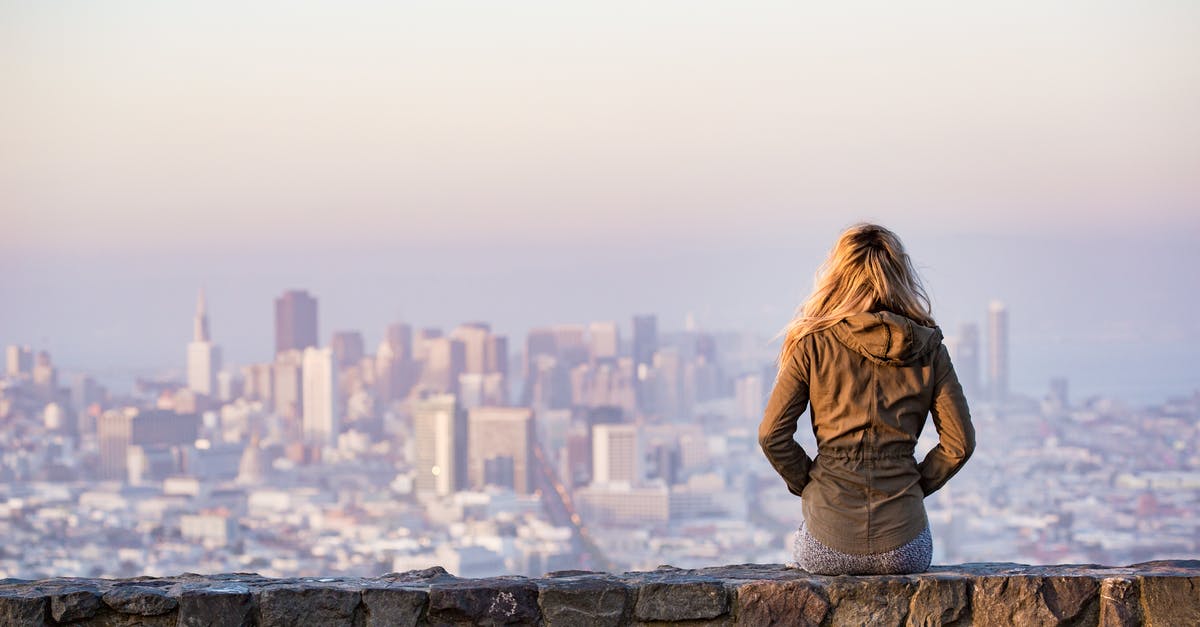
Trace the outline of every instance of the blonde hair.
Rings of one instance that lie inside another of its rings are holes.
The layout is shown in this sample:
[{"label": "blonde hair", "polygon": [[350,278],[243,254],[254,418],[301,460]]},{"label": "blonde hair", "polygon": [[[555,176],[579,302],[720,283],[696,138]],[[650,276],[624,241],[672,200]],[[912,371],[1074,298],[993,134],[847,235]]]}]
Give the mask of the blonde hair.
[{"label": "blonde hair", "polygon": [[905,316],[925,326],[937,326],[932,317],[930,300],[917,272],[897,235],[882,226],[860,222],[848,228],[841,234],[826,260],[816,273],[813,293],[797,309],[795,317],[774,337],[785,336],[779,356],[780,365],[804,336],[831,327],[846,317],[860,312],[886,310]]}]

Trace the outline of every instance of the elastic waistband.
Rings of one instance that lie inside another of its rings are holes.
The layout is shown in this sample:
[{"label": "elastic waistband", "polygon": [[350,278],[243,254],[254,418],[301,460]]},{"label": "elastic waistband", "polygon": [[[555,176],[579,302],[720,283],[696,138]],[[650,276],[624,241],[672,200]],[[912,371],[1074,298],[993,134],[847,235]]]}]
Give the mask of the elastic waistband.
[{"label": "elastic waistband", "polygon": [[818,448],[818,455],[832,459],[849,459],[854,460],[900,458],[914,457],[914,446],[907,444],[892,444],[881,448],[841,447],[828,447]]}]

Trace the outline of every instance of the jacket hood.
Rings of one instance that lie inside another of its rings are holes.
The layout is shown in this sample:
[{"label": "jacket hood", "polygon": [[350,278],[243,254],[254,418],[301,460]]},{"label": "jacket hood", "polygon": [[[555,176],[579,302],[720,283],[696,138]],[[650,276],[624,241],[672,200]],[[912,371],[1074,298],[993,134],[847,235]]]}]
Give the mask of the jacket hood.
[{"label": "jacket hood", "polygon": [[832,327],[835,337],[842,343],[875,363],[897,366],[907,364],[917,360],[936,349],[941,343],[943,336],[940,328],[923,326],[907,317],[887,311],[858,313],[845,318]]}]

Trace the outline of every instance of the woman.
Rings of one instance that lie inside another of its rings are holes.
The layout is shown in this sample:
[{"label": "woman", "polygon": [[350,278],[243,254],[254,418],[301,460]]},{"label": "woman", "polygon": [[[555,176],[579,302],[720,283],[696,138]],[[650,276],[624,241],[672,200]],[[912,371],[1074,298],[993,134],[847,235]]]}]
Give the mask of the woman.
[{"label": "woman", "polygon": [[[974,449],[974,431],[965,399],[939,329],[932,318],[928,296],[898,237],[885,227],[860,223],[843,232],[817,276],[814,291],[785,330],[778,375],[759,430],[760,446],[793,495],[802,496],[802,521],[791,548],[798,566],[816,574],[900,574],[927,571],[932,555],[932,544],[923,499],[941,487],[967,461]],[[798,419],[809,404],[818,449],[815,461],[793,439]],[[913,449],[930,413],[940,441],[918,464]]]}]

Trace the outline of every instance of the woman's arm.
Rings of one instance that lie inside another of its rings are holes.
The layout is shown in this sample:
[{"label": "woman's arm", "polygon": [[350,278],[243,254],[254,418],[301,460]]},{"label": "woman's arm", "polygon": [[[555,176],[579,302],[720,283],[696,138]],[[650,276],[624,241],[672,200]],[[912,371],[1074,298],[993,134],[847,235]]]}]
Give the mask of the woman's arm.
[{"label": "woman's arm", "polygon": [[934,387],[931,414],[940,441],[917,467],[921,476],[920,485],[926,497],[938,489],[964,465],[974,451],[975,445],[975,434],[965,397],[955,372],[947,348],[942,344],[935,359],[941,368],[935,368],[937,379]]},{"label": "woman's arm", "polygon": [[800,496],[808,480],[812,461],[794,438],[798,420],[805,410],[809,399],[809,388],[807,380],[807,370],[802,368],[795,352],[801,352],[799,348],[782,363],[759,429],[759,443],[768,460],[783,479],[791,493]]}]

